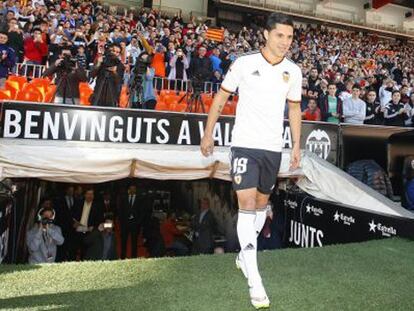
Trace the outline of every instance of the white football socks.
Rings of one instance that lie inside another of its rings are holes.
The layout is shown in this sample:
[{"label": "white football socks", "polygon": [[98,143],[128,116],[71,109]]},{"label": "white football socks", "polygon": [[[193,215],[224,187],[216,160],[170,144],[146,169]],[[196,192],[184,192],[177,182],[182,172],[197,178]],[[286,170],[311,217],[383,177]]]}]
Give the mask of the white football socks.
[{"label": "white football socks", "polygon": [[266,206],[256,209],[255,228],[256,232],[256,236],[258,237],[263,228],[264,225],[267,217],[266,218],[267,212],[267,204]]},{"label": "white football socks", "polygon": [[243,259],[247,273],[249,287],[261,286],[261,277],[258,270],[257,259],[257,238],[255,224],[256,215],[256,211],[251,211],[239,209],[237,227],[237,232],[241,249],[240,253]]}]

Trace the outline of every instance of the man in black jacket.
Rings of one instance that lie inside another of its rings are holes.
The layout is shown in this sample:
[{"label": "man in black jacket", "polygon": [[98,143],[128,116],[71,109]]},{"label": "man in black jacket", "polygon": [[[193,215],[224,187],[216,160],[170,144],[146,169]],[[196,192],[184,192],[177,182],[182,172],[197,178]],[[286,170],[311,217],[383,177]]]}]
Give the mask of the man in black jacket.
[{"label": "man in black jacket", "polygon": [[212,77],[213,71],[211,60],[206,56],[206,48],[203,46],[198,49],[198,56],[191,58],[190,68],[190,77],[193,84],[193,88],[198,88],[201,92],[204,81],[210,81],[211,77]]},{"label": "man in black jacket", "polygon": [[213,253],[214,247],[214,237],[217,232],[217,224],[213,214],[209,207],[210,203],[208,198],[202,198],[200,206],[200,211],[195,216],[193,223],[194,234],[193,249],[193,254],[206,254]]},{"label": "man in black jacket", "polygon": [[86,236],[88,235],[104,221],[104,218],[101,204],[95,200],[94,192],[95,191],[91,188],[85,190],[84,195],[84,199],[76,201],[74,208],[73,215],[73,225],[77,233],[76,243],[77,245],[77,249],[81,249],[83,256],[84,252],[84,241]]},{"label": "man in black jacket", "polygon": [[91,73],[91,77],[96,78],[96,83],[93,94],[90,99],[91,104],[95,106],[100,106],[117,107],[119,103],[119,99],[121,91],[125,69],[125,67],[120,60],[119,56],[120,56],[121,49],[119,45],[115,45],[108,47],[108,51],[105,56],[99,56],[95,65]]},{"label": "man in black jacket", "polygon": [[55,96],[55,104],[71,104],[78,105],[80,96],[79,91],[79,83],[87,81],[86,71],[82,68],[78,68],[77,62],[73,60],[70,48],[67,46],[63,46],[60,52],[58,60],[43,73],[43,76],[46,77],[50,76],[56,73],[56,82],[57,88]]},{"label": "man in black jacket", "polygon": [[119,210],[119,218],[121,229],[121,259],[126,259],[126,253],[128,237],[131,236],[131,257],[136,259],[137,255],[137,244],[139,232],[140,232],[142,215],[140,215],[139,210],[140,199],[137,193],[137,189],[136,185],[130,185],[128,188],[127,194],[122,197],[121,200]]}]

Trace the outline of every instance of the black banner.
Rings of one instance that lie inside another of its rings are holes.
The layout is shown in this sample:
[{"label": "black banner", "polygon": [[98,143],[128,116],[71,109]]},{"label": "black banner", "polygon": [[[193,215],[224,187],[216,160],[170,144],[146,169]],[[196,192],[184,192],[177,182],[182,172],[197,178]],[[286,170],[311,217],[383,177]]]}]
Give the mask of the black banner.
[{"label": "black banner", "polygon": [[[133,143],[189,145],[199,145],[204,129],[207,116],[200,114],[192,114],[126,109],[57,105],[44,105],[12,102],[3,104],[2,108],[1,131],[1,138],[48,140]],[[337,165],[338,135],[338,126],[334,124],[311,122],[304,122],[302,129],[301,147],[309,150]],[[234,124],[234,116],[221,116],[217,122],[213,135],[216,145],[221,146],[229,146],[231,142],[231,134]],[[286,120],[283,138],[285,148],[292,148],[292,138],[289,124]]]},{"label": "black banner", "polygon": [[277,208],[281,214],[285,216],[284,240],[284,245],[292,247],[320,247],[331,244],[357,242],[397,236],[414,239],[414,220],[403,218],[383,215],[357,209],[347,206],[317,199],[302,193],[287,193],[283,192],[280,199],[281,204],[277,204]]},{"label": "black banner", "polygon": [[11,215],[12,208],[12,204],[9,198],[0,197],[0,263],[4,260],[8,253],[8,245],[10,233]]}]

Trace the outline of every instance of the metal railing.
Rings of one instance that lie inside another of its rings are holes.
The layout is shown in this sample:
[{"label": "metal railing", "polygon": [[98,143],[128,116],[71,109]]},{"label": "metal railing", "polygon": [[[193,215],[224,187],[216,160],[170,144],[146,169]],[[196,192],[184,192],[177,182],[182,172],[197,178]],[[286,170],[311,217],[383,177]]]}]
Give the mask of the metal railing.
[{"label": "metal railing", "polygon": [[26,63],[17,63],[15,67],[11,70],[11,73],[15,75],[25,76],[29,78],[40,78],[45,70],[46,70],[46,66],[45,65],[41,65]]}]

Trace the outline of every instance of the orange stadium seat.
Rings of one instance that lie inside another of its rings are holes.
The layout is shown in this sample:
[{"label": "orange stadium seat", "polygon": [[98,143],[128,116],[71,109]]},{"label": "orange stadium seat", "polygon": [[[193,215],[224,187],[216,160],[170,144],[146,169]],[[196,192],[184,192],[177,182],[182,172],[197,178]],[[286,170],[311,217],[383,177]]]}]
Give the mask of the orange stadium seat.
[{"label": "orange stadium seat", "polygon": [[155,110],[160,111],[167,111],[168,109],[168,107],[164,102],[160,101],[161,102],[157,102],[155,109]]},{"label": "orange stadium seat", "polygon": [[11,94],[10,90],[0,90],[0,100],[10,100],[11,98]]},{"label": "orange stadium seat", "polygon": [[119,107],[123,108],[127,108],[129,104],[129,99],[128,88],[125,84],[122,88],[119,100]]},{"label": "orange stadium seat", "polygon": [[170,104],[169,109],[170,111],[181,112],[185,112],[187,108],[187,105],[183,103],[172,103],[174,104]]},{"label": "orange stadium seat", "polygon": [[39,92],[31,91],[22,91],[24,90],[17,92],[16,100],[32,102],[41,102],[42,98],[42,96]]},{"label": "orange stadium seat", "polygon": [[9,75],[7,79],[9,81],[13,81],[18,83],[19,85],[19,90],[23,88],[24,85],[28,82],[26,77],[24,76]]},{"label": "orange stadium seat", "polygon": [[55,95],[57,86],[55,85],[51,85],[48,89],[48,90],[45,94],[44,98],[44,102],[48,103],[52,103],[54,100]]}]

